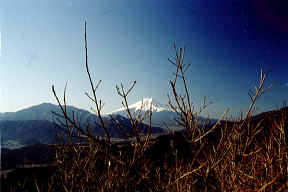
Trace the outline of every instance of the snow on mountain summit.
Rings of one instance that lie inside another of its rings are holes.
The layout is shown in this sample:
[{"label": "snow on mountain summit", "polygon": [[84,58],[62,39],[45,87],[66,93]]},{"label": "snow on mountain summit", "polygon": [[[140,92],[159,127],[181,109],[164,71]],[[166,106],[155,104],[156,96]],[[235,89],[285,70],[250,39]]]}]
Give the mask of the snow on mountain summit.
[{"label": "snow on mountain summit", "polygon": [[[130,110],[137,111],[139,110],[146,111],[150,110],[150,106],[152,111],[153,112],[158,112],[166,110],[167,111],[172,111],[164,105],[156,101],[155,99],[151,98],[145,98],[133,104],[128,106]],[[116,113],[122,111],[123,111],[126,109],[123,107],[119,109],[112,112],[112,113]]]}]

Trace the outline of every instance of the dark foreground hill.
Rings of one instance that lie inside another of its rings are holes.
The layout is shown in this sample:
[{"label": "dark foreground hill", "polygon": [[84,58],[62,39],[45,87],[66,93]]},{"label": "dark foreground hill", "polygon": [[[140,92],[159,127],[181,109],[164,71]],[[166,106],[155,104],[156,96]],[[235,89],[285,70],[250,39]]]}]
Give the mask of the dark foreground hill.
[{"label": "dark foreground hill", "polygon": [[49,145],[39,144],[35,144],[37,145],[28,146],[17,149],[11,150],[6,148],[2,148],[1,151],[1,171],[5,170],[14,169],[20,166],[44,165],[53,163],[55,156],[56,149],[55,146]]}]

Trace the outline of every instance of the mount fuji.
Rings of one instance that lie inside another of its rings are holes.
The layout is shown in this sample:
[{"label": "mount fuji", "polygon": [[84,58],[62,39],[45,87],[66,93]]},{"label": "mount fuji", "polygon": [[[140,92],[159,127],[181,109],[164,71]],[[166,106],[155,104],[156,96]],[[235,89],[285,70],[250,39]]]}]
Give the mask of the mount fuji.
[{"label": "mount fuji", "polygon": [[[175,125],[174,119],[178,118],[177,117],[177,114],[166,106],[160,103],[154,99],[152,98],[145,98],[135,103],[128,106],[129,109],[132,115],[132,116],[136,116],[139,113],[144,114],[147,112],[152,111],[152,116],[151,121],[152,125],[156,126],[165,127],[164,123],[170,127],[174,129],[175,128],[180,128]],[[110,115],[114,116],[115,115],[120,115],[126,117],[127,117],[127,112],[123,106],[122,108],[121,108],[110,113]],[[144,120],[144,123],[149,124],[149,118],[148,118]]]},{"label": "mount fuji", "polygon": [[[132,112],[137,112],[141,110],[141,111],[145,112],[150,110],[150,107],[152,112],[170,111],[172,111],[169,108],[155,100],[156,99],[150,98],[145,98],[133,104],[128,106],[130,110],[134,111]],[[118,113],[124,111],[126,111],[124,107],[121,108],[112,112],[113,113]]]},{"label": "mount fuji", "polygon": [[[175,119],[178,119],[178,115],[172,110],[169,107],[162,104],[152,98],[145,98],[135,103],[128,106],[129,109],[133,117],[137,116],[138,113],[145,114],[145,113],[150,111],[150,107],[151,108],[152,114],[151,122],[153,126],[157,126],[165,128],[166,126],[164,125],[167,125],[170,129],[174,130],[178,130],[183,128],[176,124]],[[127,113],[126,109],[123,107],[110,113],[109,115],[115,116],[116,115],[120,115],[124,117],[127,117]],[[197,117],[201,125],[201,121],[204,122],[204,118],[202,117]],[[214,119],[210,119],[210,123],[214,123],[218,120]],[[144,120],[144,123],[149,124],[149,118],[148,118]]]}]

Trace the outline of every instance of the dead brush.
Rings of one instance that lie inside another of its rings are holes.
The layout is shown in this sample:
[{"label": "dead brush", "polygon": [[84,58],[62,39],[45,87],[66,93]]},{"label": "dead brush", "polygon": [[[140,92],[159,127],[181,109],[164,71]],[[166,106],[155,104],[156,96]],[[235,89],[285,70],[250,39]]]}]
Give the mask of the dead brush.
[{"label": "dead brush", "polygon": [[[249,91],[251,103],[244,118],[232,121],[222,120],[229,110],[225,111],[220,119],[208,129],[206,127],[207,123],[200,123],[197,117],[211,104],[205,98],[201,107],[196,110],[191,99],[185,72],[190,68],[190,63],[185,57],[185,47],[181,47],[178,51],[174,43],[175,60],[168,59],[175,67],[174,77],[170,82],[172,94],[168,95],[170,108],[179,116],[174,121],[187,131],[183,133],[172,132],[162,138],[168,138],[164,148],[169,148],[167,154],[160,150],[155,152],[163,156],[164,161],[160,163],[155,162],[150,156],[151,151],[158,141],[152,139],[151,124],[152,114],[151,110],[145,114],[142,110],[133,114],[128,107],[128,97],[136,83],[126,90],[122,84],[115,87],[122,100],[122,105],[126,109],[129,126],[119,122],[112,114],[109,119],[122,131],[124,135],[130,138],[129,142],[123,143],[113,142],[106,122],[102,115],[103,102],[97,98],[97,90],[101,81],[94,85],[90,72],[88,61],[87,32],[85,22],[85,64],[92,94],[85,93],[94,105],[93,110],[98,117],[94,124],[101,128],[104,138],[94,131],[91,123],[84,125],[74,113],[69,116],[66,109],[66,85],[64,91],[63,105],[60,101],[53,86],[53,92],[62,113],[57,115],[59,119],[59,141],[57,145],[57,155],[55,160],[57,164],[58,170],[52,178],[50,191],[284,191],[288,189],[287,173],[288,169],[287,140],[287,112],[283,113],[278,117],[268,117],[269,121],[264,119],[258,121],[252,120],[255,110],[254,106],[256,102],[274,83],[265,87],[265,83],[268,73],[261,72],[259,85],[255,88],[255,92]],[[146,133],[141,126],[145,119],[149,119],[149,129]],[[177,141],[176,134],[181,135]],[[178,148],[184,145],[185,149]]]},{"label": "dead brush", "polygon": [[[104,131],[104,140],[99,138],[99,134],[97,135],[89,124],[85,128],[74,112],[71,118],[67,112],[66,107],[66,85],[64,91],[63,104],[61,103],[53,86],[52,90],[60,108],[63,114],[58,114],[54,113],[59,119],[60,132],[58,133],[59,139],[57,150],[56,161],[58,169],[53,178],[55,189],[66,191],[108,191],[112,190],[121,191],[126,191],[132,189],[136,189],[138,185],[144,187],[143,180],[147,180],[147,175],[149,174],[150,162],[145,160],[143,156],[144,152],[150,144],[151,132],[151,120],[152,112],[142,113],[141,111],[137,114],[132,114],[128,106],[128,95],[133,88],[136,82],[135,81],[128,91],[124,91],[124,87],[121,83],[120,87],[116,86],[118,94],[123,98],[123,105],[127,112],[127,116],[131,125],[127,127],[120,122],[116,121],[114,117],[110,116],[115,125],[127,136],[132,140],[124,146],[124,150],[117,150],[117,143],[112,143],[110,134],[105,121],[102,116],[101,111],[104,105],[101,99],[99,101],[96,93],[101,81],[95,85],[90,74],[88,62],[88,52],[87,41],[86,22],[85,24],[85,65],[92,93],[92,96],[86,92],[87,97],[94,103],[95,108],[91,108],[99,118],[97,122],[93,122]],[[141,125],[146,118],[150,119],[149,132],[144,135]]]},{"label": "dead brush", "polygon": [[268,73],[263,73],[261,69],[259,86],[255,88],[255,92],[250,91],[249,95],[251,100],[251,103],[244,119],[226,125],[221,131],[221,138],[219,143],[212,151],[208,152],[207,159],[210,160],[218,156],[218,161],[213,167],[214,174],[218,181],[220,189],[224,191],[283,191],[287,190],[287,163],[282,164],[287,161],[287,145],[285,144],[287,133],[287,129],[285,134],[284,127],[287,126],[286,114],[282,113],[280,118],[270,117],[263,118],[257,121],[251,119],[255,111],[254,104],[263,94],[276,83],[272,83],[264,88],[264,84]]}]

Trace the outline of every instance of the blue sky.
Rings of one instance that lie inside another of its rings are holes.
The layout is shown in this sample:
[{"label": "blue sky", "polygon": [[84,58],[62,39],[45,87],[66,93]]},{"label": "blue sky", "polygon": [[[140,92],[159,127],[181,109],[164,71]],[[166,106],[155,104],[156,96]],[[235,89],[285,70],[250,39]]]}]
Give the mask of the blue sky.
[{"label": "blue sky", "polygon": [[100,97],[106,104],[102,112],[106,113],[121,107],[121,101],[115,89],[115,85],[122,83],[127,87],[136,79],[137,83],[129,98],[131,104],[145,97],[152,97],[162,103],[167,103],[167,93],[172,93],[169,84],[174,68],[166,59],[173,58],[173,50],[172,43],[186,46],[186,55],[191,63],[191,68],[187,75],[191,95],[196,107],[200,106],[203,97],[207,96],[213,102],[204,115],[209,114],[213,117],[217,117],[227,108],[231,109],[230,116],[239,114],[240,110],[245,110],[250,102],[247,93],[258,81],[259,73],[261,68],[265,71],[272,70],[269,81],[276,81],[277,85],[272,89],[258,102],[259,112],[274,109],[282,104],[287,99],[288,91],[288,34],[288,7],[284,1],[244,1],[236,0],[232,2],[227,0],[156,1],[148,0],[137,1],[119,0],[110,1],[100,0],[95,1],[65,0],[29,0],[25,1],[17,0],[6,1],[1,0],[1,71],[1,112],[14,111],[45,102],[56,103],[50,88],[53,84],[61,95],[65,84],[68,80],[67,100],[69,104],[80,108],[89,109],[92,104],[85,95],[85,91],[90,91],[88,79],[85,72],[84,49],[84,22],[87,21],[88,32],[89,64],[95,82],[101,79],[102,83],[98,91]]}]

